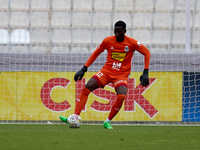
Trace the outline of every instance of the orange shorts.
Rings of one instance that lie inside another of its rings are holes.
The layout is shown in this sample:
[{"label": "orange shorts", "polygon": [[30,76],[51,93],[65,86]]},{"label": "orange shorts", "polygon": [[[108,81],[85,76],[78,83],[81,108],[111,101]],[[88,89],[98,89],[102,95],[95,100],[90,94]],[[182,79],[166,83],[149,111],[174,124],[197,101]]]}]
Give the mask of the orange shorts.
[{"label": "orange shorts", "polygon": [[103,67],[100,71],[95,74],[92,78],[96,79],[100,88],[101,86],[102,88],[107,84],[111,82],[111,84],[112,82],[115,89],[116,89],[120,86],[125,86],[127,87],[128,85],[129,75],[121,74],[115,75],[108,73],[110,72],[105,69]]}]

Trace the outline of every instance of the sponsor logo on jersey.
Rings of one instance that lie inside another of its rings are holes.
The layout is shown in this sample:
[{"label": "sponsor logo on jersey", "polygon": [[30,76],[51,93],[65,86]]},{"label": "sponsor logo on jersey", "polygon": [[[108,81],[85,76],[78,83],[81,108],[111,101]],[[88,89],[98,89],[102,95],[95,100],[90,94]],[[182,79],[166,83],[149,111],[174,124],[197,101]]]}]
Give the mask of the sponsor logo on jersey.
[{"label": "sponsor logo on jersey", "polygon": [[127,52],[129,51],[128,45],[127,47],[126,45],[124,51]]},{"label": "sponsor logo on jersey", "polygon": [[112,58],[121,62],[123,62],[125,57],[127,53],[124,53],[112,52]]}]

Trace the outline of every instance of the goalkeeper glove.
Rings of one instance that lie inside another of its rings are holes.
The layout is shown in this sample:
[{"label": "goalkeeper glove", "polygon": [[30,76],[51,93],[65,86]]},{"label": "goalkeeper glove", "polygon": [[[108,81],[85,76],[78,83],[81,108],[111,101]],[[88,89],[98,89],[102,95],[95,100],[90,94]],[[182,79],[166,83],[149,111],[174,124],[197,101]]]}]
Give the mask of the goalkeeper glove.
[{"label": "goalkeeper glove", "polygon": [[143,87],[147,87],[145,86],[149,85],[149,80],[148,73],[148,69],[144,69],[143,73],[140,77],[141,84]]},{"label": "goalkeeper glove", "polygon": [[83,66],[81,70],[80,70],[75,74],[74,79],[75,81],[80,80],[82,79],[85,73],[86,71],[87,73],[87,67],[85,66]]}]

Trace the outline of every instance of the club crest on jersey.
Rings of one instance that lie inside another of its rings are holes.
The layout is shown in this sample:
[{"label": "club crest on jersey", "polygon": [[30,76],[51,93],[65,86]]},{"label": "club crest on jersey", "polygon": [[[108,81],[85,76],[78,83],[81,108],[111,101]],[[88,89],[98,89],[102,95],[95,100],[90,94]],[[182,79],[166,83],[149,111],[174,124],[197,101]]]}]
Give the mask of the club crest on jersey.
[{"label": "club crest on jersey", "polygon": [[124,51],[127,52],[129,51],[128,45],[127,47],[126,45]]}]

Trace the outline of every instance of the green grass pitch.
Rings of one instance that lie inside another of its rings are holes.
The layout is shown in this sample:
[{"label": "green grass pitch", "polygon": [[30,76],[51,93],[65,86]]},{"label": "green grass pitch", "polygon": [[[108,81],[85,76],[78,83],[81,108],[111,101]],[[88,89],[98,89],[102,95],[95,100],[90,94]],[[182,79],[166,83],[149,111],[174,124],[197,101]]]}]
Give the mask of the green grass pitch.
[{"label": "green grass pitch", "polygon": [[73,129],[69,128],[66,124],[47,124],[37,125],[33,124],[27,125],[23,124],[0,124],[0,150],[66,150],[133,150],[137,149],[142,150],[200,150],[200,126],[121,126],[113,125],[114,130],[107,130],[102,127],[102,125],[83,125],[78,129]]}]

